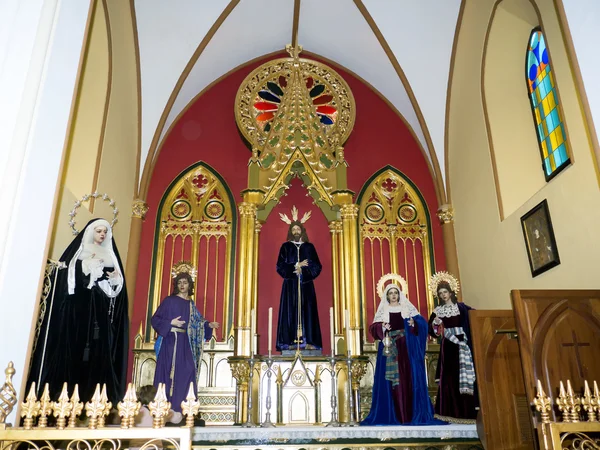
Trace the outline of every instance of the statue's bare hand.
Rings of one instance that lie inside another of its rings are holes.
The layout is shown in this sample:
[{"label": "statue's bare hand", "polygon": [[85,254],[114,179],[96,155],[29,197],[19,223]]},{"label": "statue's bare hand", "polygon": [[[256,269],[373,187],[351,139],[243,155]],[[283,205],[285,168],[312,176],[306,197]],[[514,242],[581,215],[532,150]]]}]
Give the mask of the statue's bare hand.
[{"label": "statue's bare hand", "polygon": [[209,325],[210,328],[214,329],[218,329],[220,326],[221,325],[217,322],[210,322]]},{"label": "statue's bare hand", "polygon": [[308,265],[308,260],[306,259],[298,263],[298,267],[307,267]]},{"label": "statue's bare hand", "polygon": [[180,320],[181,318],[181,316],[177,316],[179,317],[172,319],[171,324],[172,325],[178,327],[182,327],[185,323],[185,321]]}]

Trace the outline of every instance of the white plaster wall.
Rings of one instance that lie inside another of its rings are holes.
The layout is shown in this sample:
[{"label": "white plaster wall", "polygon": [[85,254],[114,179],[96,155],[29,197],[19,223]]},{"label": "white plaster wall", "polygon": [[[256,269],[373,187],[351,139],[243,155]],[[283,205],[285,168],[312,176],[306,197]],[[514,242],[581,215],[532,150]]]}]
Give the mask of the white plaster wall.
[{"label": "white plaster wall", "polygon": [[230,0],[212,0],[208,1],[196,0],[136,0],[135,7],[140,56],[142,107],[142,124],[141,161],[145,162],[158,122],[177,81],[197,47],[228,4]]},{"label": "white plaster wall", "polygon": [[[355,3],[344,0],[303,0],[301,4],[299,32],[299,42],[306,50],[315,52],[342,65],[367,81],[390,101],[404,117],[414,132],[422,146],[427,149],[426,141],[415,111],[404,87],[388,57]],[[336,19],[341,11],[343,11],[343,17]],[[411,43],[418,45],[414,38]]]},{"label": "white plaster wall", "polygon": [[[444,141],[447,89],[454,36],[461,0],[418,0],[364,0],[365,5],[375,21],[410,82],[413,91],[427,125],[439,164],[441,168],[445,167],[445,145]],[[445,184],[445,171],[442,170],[442,177]]]},{"label": "white plaster wall", "polygon": [[[0,161],[1,191],[0,206],[2,221],[0,232],[0,341],[0,368],[4,368],[12,360],[17,371],[14,382],[22,400],[29,358],[28,349],[37,310],[41,274],[45,265],[49,231],[52,221],[57,185],[60,175],[63,151],[90,6],[90,2],[83,0],[10,0],[3,3],[0,12],[3,24],[13,25],[0,38],[0,52],[3,56],[0,75],[0,147],[4,153]],[[6,11],[10,13],[10,20],[2,14]],[[14,411],[9,420],[15,417]]]},{"label": "white plaster wall", "polygon": [[597,135],[600,136],[600,63],[598,46],[600,42],[600,2],[596,0],[562,0],[576,53],[577,61],[579,65]]}]

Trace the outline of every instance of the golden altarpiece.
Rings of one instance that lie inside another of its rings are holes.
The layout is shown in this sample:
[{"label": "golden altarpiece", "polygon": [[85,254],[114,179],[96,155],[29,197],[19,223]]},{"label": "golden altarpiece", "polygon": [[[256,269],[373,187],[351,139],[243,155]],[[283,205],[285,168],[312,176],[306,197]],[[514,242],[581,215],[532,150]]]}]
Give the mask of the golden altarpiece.
[{"label": "golden altarpiece", "polygon": [[[180,174],[164,193],[157,216],[147,317],[135,340],[133,382],[138,386],[152,383],[155,365],[153,333],[148,321],[168,291],[172,272],[193,268],[196,272],[196,290],[205,300],[199,311],[222,322],[221,336],[206,343],[198,389],[201,417],[209,424],[311,424],[358,421],[368,412],[376,356],[375,345],[365,331],[373,318],[379,300],[375,291],[378,278],[389,272],[400,274],[408,281],[408,296],[425,317],[434,306],[425,282],[434,271],[430,217],[424,199],[414,184],[393,167],[385,167],[368,179],[358,196],[348,189],[343,145],[352,131],[355,118],[355,102],[349,87],[339,74],[322,63],[298,57],[302,48],[289,49],[290,57],[268,61],[249,74],[239,88],[235,103],[235,116],[240,132],[253,153],[248,163],[248,183],[237,206],[225,181],[207,164],[200,162]],[[254,310],[264,314],[258,301],[258,254],[261,225],[268,220],[280,220],[270,214],[295,177],[300,178],[315,204],[328,221],[331,239],[334,356],[304,356],[298,351],[295,357],[254,355],[257,337]],[[435,373],[436,349],[431,347],[428,353],[429,379]],[[349,327],[346,326],[345,311],[349,311]]]}]

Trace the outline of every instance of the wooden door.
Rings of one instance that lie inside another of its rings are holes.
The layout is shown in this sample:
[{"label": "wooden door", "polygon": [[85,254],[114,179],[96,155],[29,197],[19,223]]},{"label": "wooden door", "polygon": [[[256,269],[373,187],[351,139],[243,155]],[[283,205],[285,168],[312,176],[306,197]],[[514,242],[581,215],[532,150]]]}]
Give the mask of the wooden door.
[{"label": "wooden door", "polygon": [[480,412],[478,418],[478,431],[480,439],[487,450],[529,450],[534,448],[533,436],[529,408],[526,398],[518,343],[514,335],[515,325],[513,312],[509,310],[488,311],[484,310],[472,310],[469,315],[472,337],[477,382],[480,401]]},{"label": "wooden door", "polygon": [[[559,382],[570,380],[576,392],[582,392],[584,379],[589,381],[600,380],[600,355],[598,351],[600,346],[600,290],[551,290],[521,291],[515,290],[511,292],[519,338],[519,343],[523,366],[525,385],[528,402],[532,402],[536,394],[535,384],[539,378],[546,393],[553,398],[557,398]],[[554,420],[558,420],[555,414]]]}]

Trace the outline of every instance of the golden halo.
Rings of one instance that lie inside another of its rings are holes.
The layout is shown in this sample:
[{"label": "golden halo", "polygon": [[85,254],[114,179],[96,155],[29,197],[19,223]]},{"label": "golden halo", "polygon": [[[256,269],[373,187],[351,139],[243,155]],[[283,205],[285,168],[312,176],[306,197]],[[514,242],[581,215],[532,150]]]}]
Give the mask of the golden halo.
[{"label": "golden halo", "polygon": [[181,273],[188,273],[191,277],[194,282],[196,281],[197,271],[191,263],[187,261],[181,261],[173,266],[171,273],[173,279],[177,277]]},{"label": "golden halo", "polygon": [[393,280],[397,282],[401,287],[402,291],[408,299],[408,284],[406,280],[401,276],[393,273],[389,273],[382,276],[377,284],[377,293],[380,298],[382,297],[384,290],[384,286],[387,281]]},{"label": "golden halo", "polygon": [[432,275],[429,281],[428,286],[434,297],[437,297],[437,288],[440,282],[444,281],[448,283],[451,289],[455,294],[459,292],[460,288],[458,280],[454,276],[449,273],[445,271],[439,271]]}]

